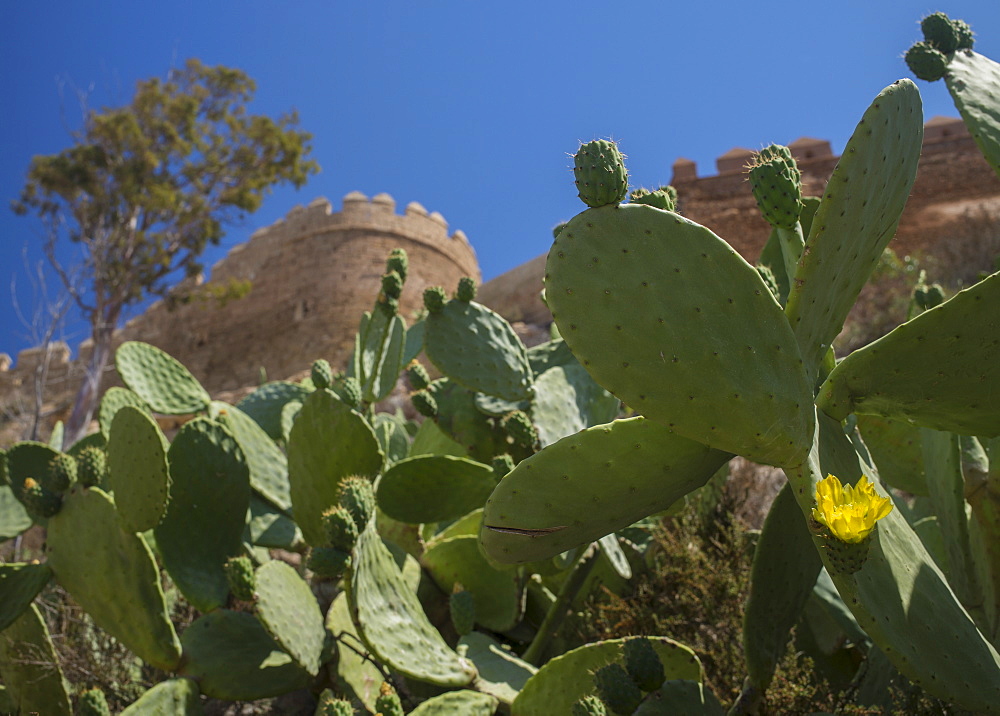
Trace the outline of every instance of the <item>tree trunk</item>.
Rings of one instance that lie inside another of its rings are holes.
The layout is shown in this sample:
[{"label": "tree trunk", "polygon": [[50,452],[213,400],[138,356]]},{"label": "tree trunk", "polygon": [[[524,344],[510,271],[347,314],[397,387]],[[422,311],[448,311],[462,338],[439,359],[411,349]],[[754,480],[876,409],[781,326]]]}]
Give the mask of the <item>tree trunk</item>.
[{"label": "tree trunk", "polygon": [[110,322],[93,330],[93,351],[80,387],[76,396],[71,414],[65,426],[63,450],[67,449],[86,434],[98,403],[102,378],[110,358],[114,328],[114,323]]}]

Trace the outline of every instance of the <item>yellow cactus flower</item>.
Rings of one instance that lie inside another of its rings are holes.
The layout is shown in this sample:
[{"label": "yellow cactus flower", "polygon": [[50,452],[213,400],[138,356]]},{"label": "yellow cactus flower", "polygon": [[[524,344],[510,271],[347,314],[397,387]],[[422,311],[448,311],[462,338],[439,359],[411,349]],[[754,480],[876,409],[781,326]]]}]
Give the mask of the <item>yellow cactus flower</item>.
[{"label": "yellow cactus flower", "polygon": [[816,499],[817,505],[813,510],[814,519],[827,527],[835,538],[848,543],[861,543],[875,527],[876,521],[888,515],[893,507],[890,499],[877,494],[872,484],[865,475],[853,486],[844,486],[837,477],[831,474],[816,485]]}]

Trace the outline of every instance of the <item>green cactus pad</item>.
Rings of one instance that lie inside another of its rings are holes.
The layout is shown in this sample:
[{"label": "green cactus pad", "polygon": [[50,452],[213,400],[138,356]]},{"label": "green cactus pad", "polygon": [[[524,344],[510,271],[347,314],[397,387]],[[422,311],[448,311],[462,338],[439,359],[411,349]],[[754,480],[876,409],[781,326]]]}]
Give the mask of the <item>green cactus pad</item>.
[{"label": "green cactus pad", "polygon": [[564,366],[554,366],[537,378],[535,385],[535,397],[531,410],[540,443],[543,448],[579,431],[592,426],[611,422],[619,413],[619,400],[598,385],[583,368],[575,361]]},{"label": "green cactus pad", "polygon": [[158,683],[143,694],[138,700],[121,712],[120,716],[201,716],[204,712],[201,705],[199,687],[192,679],[184,678],[175,678]]},{"label": "green cactus pad", "polygon": [[925,81],[934,82],[945,76],[948,68],[948,57],[930,43],[924,42],[917,42],[908,49],[904,57],[906,64],[916,77]]},{"label": "green cactus pad", "polygon": [[168,454],[172,482],[170,500],[166,513],[154,530],[159,555],[175,584],[193,606],[204,613],[225,605],[229,591],[224,565],[228,558],[242,555],[242,540],[250,498],[249,472],[244,455],[232,434],[220,424],[205,418],[198,418],[184,424],[171,445]]},{"label": "green cactus pad", "polygon": [[926,496],[928,492],[927,479],[923,459],[921,440],[921,429],[906,422],[895,420],[873,415],[857,415],[857,426],[884,483],[918,496]]},{"label": "green cactus pad", "polygon": [[797,504],[790,485],[786,483],[771,506],[754,553],[750,594],[745,605],[743,627],[743,647],[750,682],[763,693],[768,687],[778,663],[785,653],[791,630],[798,620],[822,567],[822,563],[813,546],[809,530]]},{"label": "green cactus pad", "polygon": [[627,194],[628,174],[624,162],[624,157],[614,141],[602,140],[594,140],[582,145],[574,156],[574,174],[579,198],[590,207],[598,207],[622,202]]},{"label": "green cactus pad", "polygon": [[539,669],[519,659],[493,639],[483,633],[474,631],[460,638],[458,644],[458,650],[474,663],[479,674],[475,683],[477,690],[493,695],[504,704],[511,704],[525,684]]},{"label": "green cactus pad", "polygon": [[439,410],[434,420],[443,432],[462,446],[471,458],[480,462],[488,463],[494,455],[508,450],[506,436],[500,428],[477,408],[475,394],[444,377],[434,382],[430,388]]},{"label": "green cactus pad", "polygon": [[476,622],[491,631],[502,633],[514,627],[522,617],[523,585],[516,570],[498,570],[490,566],[479,550],[478,539],[474,534],[433,541],[419,559],[439,588],[447,594],[452,592],[456,584],[461,584],[472,597]]},{"label": "green cactus pad", "polygon": [[121,344],[115,355],[115,365],[124,383],[157,413],[181,415],[206,410],[211,402],[210,396],[196,379],[181,363],[158,348],[145,343],[132,341]]},{"label": "green cactus pad", "polygon": [[464,636],[472,632],[475,624],[475,611],[474,598],[471,592],[463,589],[457,589],[450,594],[448,604],[452,625],[459,636]]},{"label": "green cactus pad", "polygon": [[538,440],[537,432],[528,415],[522,411],[516,410],[504,416],[500,423],[503,430],[511,439],[513,445],[533,450]]},{"label": "green cactus pad", "polygon": [[410,448],[410,441],[406,426],[406,419],[401,415],[396,415],[385,413],[377,413],[373,422],[373,428],[385,457],[387,466],[406,458]]},{"label": "green cactus pad", "polygon": [[97,414],[100,431],[106,442],[109,438],[112,422],[116,414],[122,407],[131,406],[142,410],[152,416],[150,408],[140,396],[130,390],[112,385],[103,395]]},{"label": "green cactus pad", "polygon": [[[588,644],[570,651],[547,662],[525,685],[513,703],[512,713],[522,716],[547,716],[571,713],[572,705],[585,696],[595,693],[593,679],[591,673],[608,664],[619,661],[622,655],[622,647],[627,637]],[[666,637],[651,635],[650,640],[664,667],[666,679],[683,679],[702,682],[702,666],[694,652],[686,646]]]},{"label": "green cactus pad", "polygon": [[385,472],[378,484],[377,497],[379,507],[390,517],[406,523],[427,523],[455,519],[483,505],[496,485],[491,467],[466,458],[425,455],[406,459],[396,463]]},{"label": "green cactus pad", "polygon": [[[870,536],[872,543],[862,567],[853,574],[837,569],[819,537],[813,536],[823,561],[841,596],[867,634],[905,676],[930,693],[974,712],[1000,713],[1000,657],[968,615],[930,555],[898,509],[893,509]],[[808,462],[800,468],[786,471],[802,511],[808,516],[814,506],[815,485],[831,471],[846,483],[854,483],[866,469],[839,423],[819,414],[818,437]],[[869,475],[880,495],[884,493],[877,480]]]},{"label": "green cactus pad", "polygon": [[119,640],[145,661],[164,671],[173,671],[180,659],[180,644],[170,621],[160,581],[160,574],[149,548],[139,535],[122,531],[114,504],[108,495],[96,487],[86,489],[76,486],[66,495],[61,512],[49,521],[46,548],[47,562],[60,584],[91,617],[97,625]]},{"label": "green cactus pad", "polygon": [[29,477],[39,482],[42,475],[47,472],[50,461],[57,456],[58,452],[46,444],[37,442],[26,441],[17,443],[10,447],[5,454],[6,470],[10,488],[15,496],[20,499],[23,495],[24,483]]},{"label": "green cactus pad", "polygon": [[52,575],[51,569],[45,564],[5,563],[0,565],[0,633],[20,617],[50,580]]},{"label": "green cactus pad", "polygon": [[287,458],[263,429],[249,416],[238,408],[224,403],[213,402],[213,406],[218,408],[218,419],[234,436],[246,458],[250,473],[250,484],[253,489],[285,513],[289,513],[291,506],[291,500],[289,492]]},{"label": "green cactus pad", "polygon": [[965,497],[966,481],[962,467],[962,453],[959,436],[951,433],[922,429],[921,434],[922,449],[927,472],[934,477],[928,481],[930,503],[942,535],[946,558],[941,566],[960,601],[965,604],[974,618],[983,617],[983,605],[985,601],[984,586],[977,572]]},{"label": "green cactus pad", "polygon": [[323,546],[325,538],[322,522],[322,513],[339,502],[339,480],[350,475],[372,476],[381,471],[383,456],[376,436],[364,418],[347,406],[328,391],[317,391],[307,398],[291,432],[288,448],[288,457],[290,492],[295,519],[308,543],[314,546]]},{"label": "green cactus pad", "polygon": [[473,665],[450,649],[436,629],[430,624],[413,590],[408,586],[388,549],[384,546],[373,521],[360,536],[354,554],[354,560],[347,584],[351,610],[364,641],[380,662],[408,677],[446,687],[461,687],[472,683],[476,675]]},{"label": "green cactus pad", "polygon": [[414,457],[421,455],[451,455],[459,457],[468,457],[469,453],[465,448],[448,435],[432,420],[425,420],[421,424],[414,437],[409,456]]},{"label": "green cactus pad", "polygon": [[273,548],[291,550],[302,541],[302,536],[294,521],[276,508],[269,502],[251,492],[250,505],[250,513],[247,525],[249,540],[254,545],[266,548]]},{"label": "green cactus pad", "polygon": [[518,464],[497,486],[486,505],[481,539],[488,556],[502,563],[535,561],[545,559],[630,525],[644,517],[667,508],[677,500],[702,485],[732,456],[678,436],[658,423],[639,417],[590,428],[560,441]]},{"label": "green cactus pad", "polygon": [[835,419],[844,419],[852,412],[877,414],[934,429],[970,435],[1000,436],[1000,408],[987,389],[1000,381],[1000,321],[991,319],[1000,300],[1000,277],[998,273],[958,293],[948,301],[906,322],[878,340],[853,353],[841,362],[820,388],[816,405]]},{"label": "green cactus pad", "polygon": [[662,716],[664,705],[669,704],[669,713],[696,716],[724,716],[726,712],[712,691],[705,685],[700,682],[682,679],[674,679],[664,683],[657,691],[655,697],[648,698],[634,711],[633,716]]},{"label": "green cactus pad", "polygon": [[426,320],[424,347],[428,359],[443,373],[456,382],[471,390],[515,401],[529,398],[531,394],[532,374],[525,347],[508,322],[493,311],[475,302],[465,302],[456,299],[448,302],[438,311],[431,313]]},{"label": "green cactus pad", "polygon": [[676,212],[676,191],[672,196],[668,191],[662,190],[654,190],[652,191],[640,188],[632,191],[630,194],[630,201],[634,203],[647,205],[667,211]]},{"label": "green cactus pad", "polygon": [[1000,93],[1000,64],[971,50],[957,51],[949,65],[945,80],[954,102],[977,145],[990,165],[1000,175],[1000,102],[996,101]]},{"label": "green cactus pad", "polygon": [[492,716],[496,711],[498,704],[498,700],[489,694],[468,690],[459,690],[432,697],[421,703],[413,710],[409,712],[409,716],[452,716],[457,713],[466,716]]},{"label": "green cactus pad", "polygon": [[558,338],[535,346],[528,349],[529,364],[536,379],[543,373],[556,366],[566,366],[579,363],[562,338]]},{"label": "green cactus pad", "polygon": [[501,417],[510,412],[519,410],[526,411],[530,409],[531,405],[531,401],[527,400],[517,401],[510,401],[483,393],[475,393],[475,402],[476,408],[485,415],[492,417]]},{"label": "green cactus pad", "polygon": [[129,532],[144,532],[156,526],[165,514],[170,494],[170,477],[167,459],[168,443],[155,421],[141,409],[131,406],[123,406],[116,414],[112,423],[107,449],[110,488],[114,491],[114,498],[122,528]]},{"label": "green cactus pad", "polygon": [[257,614],[267,630],[284,651],[291,655],[307,672],[314,676],[318,673],[325,635],[322,612],[309,586],[291,566],[279,560],[274,560],[261,566],[256,573]]},{"label": "green cactus pad", "polygon": [[383,678],[382,674],[372,662],[357,653],[356,648],[365,651],[351,616],[346,592],[340,592],[335,598],[325,617],[325,624],[327,632],[335,637],[336,658],[331,662],[331,668],[335,673],[337,690],[347,696],[352,696],[362,703],[370,712],[375,713],[375,704]]},{"label": "green cactus pad", "polygon": [[293,658],[283,651],[260,622],[250,614],[219,609],[199,618],[184,631],[181,640],[186,658],[178,673],[195,680],[205,696],[218,699],[248,701],[276,696],[307,686],[312,678]]},{"label": "green cactus pad", "polygon": [[0,677],[7,689],[9,699],[20,714],[41,714],[56,716],[71,716],[73,712],[62,671],[45,622],[35,605],[31,605],[15,621],[0,633]]},{"label": "green cactus pad", "polygon": [[285,434],[282,429],[282,411],[285,405],[291,401],[301,402],[313,391],[297,383],[279,381],[264,384],[252,393],[238,402],[236,406],[255,421],[273,440],[282,440]]},{"label": "green cactus pad", "polygon": [[372,313],[365,313],[358,333],[356,351],[358,355],[357,367],[350,377],[354,377],[359,381],[363,400],[369,403],[377,402],[390,393],[403,366],[403,352],[405,344],[405,322],[399,317],[382,310],[377,310]]},{"label": "green cactus pad", "polygon": [[808,409],[813,399],[794,337],[779,306],[755,269],[708,229],[678,216],[638,204],[587,210],[570,221],[550,250],[546,267],[546,289],[549,305],[565,341],[595,380],[640,413],[669,427],[680,436],[766,464],[795,464],[805,459],[812,433]]},{"label": "green cactus pad", "polygon": [[820,205],[815,214],[787,303],[786,313],[797,339],[810,381],[816,376],[819,365],[841,328],[861,289],[878,263],[886,246],[894,234],[914,180],[922,145],[923,119],[920,95],[913,81],[903,79],[884,89],[867,109],[845,149],[828,183]]},{"label": "green cactus pad", "polygon": [[32,525],[32,520],[21,503],[15,496],[10,486],[6,485],[0,485],[0,542],[16,537]]}]

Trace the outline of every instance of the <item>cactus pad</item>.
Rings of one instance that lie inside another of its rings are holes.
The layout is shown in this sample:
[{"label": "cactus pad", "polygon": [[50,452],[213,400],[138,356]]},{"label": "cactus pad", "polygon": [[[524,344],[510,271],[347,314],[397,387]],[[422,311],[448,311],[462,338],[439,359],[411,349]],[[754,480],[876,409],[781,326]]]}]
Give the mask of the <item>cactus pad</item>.
[{"label": "cactus pad", "polygon": [[201,705],[199,686],[190,678],[174,678],[158,683],[145,692],[138,700],[121,712],[120,716],[147,716],[151,714],[158,716],[201,716],[204,712]]},{"label": "cactus pad", "polygon": [[418,705],[414,710],[410,712],[409,716],[452,716],[457,713],[466,716],[493,716],[496,712],[498,703],[496,698],[489,694],[468,690],[459,690],[438,695],[430,698]]},{"label": "cactus pad", "polygon": [[256,573],[257,615],[275,641],[309,673],[314,676],[318,673],[325,635],[322,612],[309,586],[291,566],[279,560],[273,560],[259,567]]},{"label": "cactus pad", "polygon": [[382,468],[383,456],[377,439],[371,428],[363,418],[328,391],[317,391],[307,398],[291,432],[288,449],[290,493],[296,521],[308,543],[314,546],[323,546],[325,539],[322,522],[322,513],[337,504],[340,496],[339,481],[343,478],[352,475],[374,476]]},{"label": "cactus pad", "polygon": [[553,315],[567,344],[596,381],[640,413],[671,428],[677,434],[721,450],[738,453],[756,461],[771,464],[795,464],[803,460],[813,435],[807,409],[813,397],[793,334],[779,306],[755,270],[728,245],[703,226],[650,207],[629,204],[585,211],[570,221],[550,250],[546,267],[546,292]]},{"label": "cactus pad", "polygon": [[290,511],[291,501],[289,491],[287,458],[270,437],[257,423],[239,408],[222,403],[213,403],[219,410],[219,420],[234,436],[247,461],[249,470],[251,487],[258,493],[286,514]]},{"label": "cactus pad", "polygon": [[554,366],[536,378],[535,395],[531,411],[540,444],[543,448],[563,438],[595,425],[609,423],[618,416],[620,401],[595,382],[581,365],[574,360],[564,366]]},{"label": "cactus pad", "polygon": [[208,612],[225,604],[230,592],[224,566],[228,558],[242,555],[242,540],[250,498],[249,471],[244,456],[232,434],[219,423],[202,417],[184,424],[168,450],[172,483],[169,506],[161,521],[154,529],[157,548],[164,565],[177,587],[191,603],[202,612]]},{"label": "cactus pad", "polygon": [[0,565],[0,633],[17,620],[51,579],[52,571],[46,564],[29,564],[5,563]]},{"label": "cactus pad", "polygon": [[151,415],[152,411],[142,398],[132,391],[121,387],[113,386],[104,393],[97,414],[101,434],[107,442],[109,437],[113,418],[122,407],[131,406],[142,410]]},{"label": "cactus pad", "polygon": [[430,314],[426,320],[424,347],[428,359],[449,378],[471,390],[515,401],[530,397],[532,374],[525,347],[508,322],[490,309],[477,303],[454,299]]},{"label": "cactus pad", "polygon": [[62,672],[46,624],[36,606],[31,605],[13,623],[0,633],[0,675],[17,714],[42,714],[54,716],[69,716],[73,713]]},{"label": "cactus pad", "polygon": [[141,409],[131,406],[123,406],[116,414],[112,423],[107,449],[110,487],[114,492],[116,506],[123,529],[130,532],[144,532],[156,526],[165,514],[170,492],[170,478],[167,457],[168,443],[155,421]]},{"label": "cactus pad", "polygon": [[355,621],[365,642],[381,662],[408,677],[446,687],[460,687],[470,684],[476,675],[473,665],[450,649],[436,629],[430,624],[414,592],[406,583],[392,556],[378,535],[374,522],[362,533],[355,550],[353,564],[348,582],[348,596]]},{"label": "cactus pad", "polygon": [[237,407],[251,418],[274,440],[280,440],[284,438],[285,434],[282,429],[282,411],[285,405],[291,401],[302,402],[312,391],[306,387],[297,383],[278,381],[264,384],[255,391],[238,402]]},{"label": "cactus pad", "polygon": [[994,319],[1000,298],[1000,273],[994,275],[958,293],[948,301],[901,325],[882,338],[853,353],[838,365],[819,390],[816,406],[839,421],[853,412],[881,415],[935,429],[971,435],[1000,436],[1000,411],[986,388],[1000,383],[1000,321]]},{"label": "cactus pad", "polygon": [[1000,64],[971,50],[957,51],[949,65],[945,80],[954,102],[978,147],[995,171],[1000,175],[1000,103],[996,100],[1000,93]]},{"label": "cactus pad", "polygon": [[691,491],[701,486],[732,456],[678,436],[656,422],[640,417],[594,427],[566,438],[523,461],[499,483],[486,504],[481,541],[488,555],[499,562],[512,563],[545,559],[629,525],[646,516],[665,509]]},{"label": "cactus pad", "polygon": [[474,663],[479,673],[475,688],[483,692],[491,694],[499,699],[502,703],[511,704],[528,679],[538,671],[537,667],[523,661],[485,634],[473,631],[459,639],[459,650],[465,650],[465,656]]},{"label": "cactus pad", "polygon": [[60,584],[93,619],[96,624],[116,638],[147,662],[165,671],[173,671],[180,659],[180,645],[169,618],[160,581],[160,574],[149,548],[140,536],[121,531],[113,500],[98,488],[84,489],[76,485],[67,495],[60,513],[49,521],[46,548],[47,562]]},{"label": "cactus pad", "polygon": [[186,629],[181,638],[185,659],[179,673],[197,682],[203,694],[211,698],[248,701],[276,696],[304,687],[312,681],[309,674],[281,649],[262,624],[250,614],[219,609],[199,618]]},{"label": "cactus pad", "polygon": [[167,414],[184,414],[195,413],[207,409],[211,401],[209,394],[182,364],[161,350],[145,343],[131,341],[122,344],[117,350],[115,356],[115,365],[125,384],[156,412]]},{"label": "cactus pad", "polygon": [[469,459],[450,456],[423,455],[406,459],[396,463],[386,471],[379,482],[377,496],[379,507],[390,517],[408,523],[426,523],[455,519],[483,505],[495,486],[492,468]]}]

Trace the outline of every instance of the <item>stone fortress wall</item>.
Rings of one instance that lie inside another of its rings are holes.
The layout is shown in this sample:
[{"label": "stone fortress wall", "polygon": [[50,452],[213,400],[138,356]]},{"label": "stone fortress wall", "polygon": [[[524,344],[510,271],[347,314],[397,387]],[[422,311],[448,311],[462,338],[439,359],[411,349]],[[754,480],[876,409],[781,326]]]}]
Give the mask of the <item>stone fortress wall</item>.
[{"label": "stone fortress wall", "polygon": [[[326,198],[292,209],[285,218],[254,233],[248,242],[237,246],[212,268],[211,284],[223,285],[230,280],[251,280],[251,293],[222,307],[211,301],[194,301],[171,311],[160,301],[118,331],[116,341],[143,340],[163,349],[185,364],[213,395],[236,397],[258,383],[262,366],[271,380],[301,375],[315,357],[326,357],[336,368],[345,365],[362,312],[371,308],[389,250],[400,246],[409,253],[411,270],[401,300],[401,313],[408,318],[422,306],[422,290],[433,284],[452,289],[462,275],[481,280],[475,252],[461,230],[450,234],[444,217],[413,202],[397,215],[393,198],[384,193],[369,199],[356,191],[344,197],[341,212],[334,212]],[[982,157],[960,119],[934,118],[925,125],[924,145],[915,186],[891,247],[901,256],[945,241],[967,215],[989,216],[1000,223],[1000,179]],[[682,214],[711,228],[753,263],[771,231],[757,210],[744,173],[752,150],[735,148],[716,159],[717,175],[700,177],[694,162],[680,158],[674,163],[672,183],[678,190]],[[529,343],[539,342],[551,318],[540,298],[545,258],[544,254],[482,285],[478,299],[511,320]],[[50,348],[47,403],[50,425],[68,410],[91,347],[84,341],[74,362],[65,343]],[[43,356],[37,348],[20,352],[15,363],[0,354],[0,423],[5,406],[30,404],[32,377]],[[820,195],[838,159],[827,141],[803,138],[789,144],[803,174],[806,194]],[[0,424],[0,445],[10,441]]]}]

